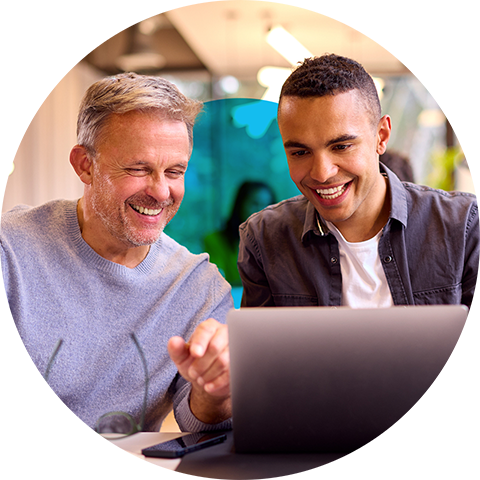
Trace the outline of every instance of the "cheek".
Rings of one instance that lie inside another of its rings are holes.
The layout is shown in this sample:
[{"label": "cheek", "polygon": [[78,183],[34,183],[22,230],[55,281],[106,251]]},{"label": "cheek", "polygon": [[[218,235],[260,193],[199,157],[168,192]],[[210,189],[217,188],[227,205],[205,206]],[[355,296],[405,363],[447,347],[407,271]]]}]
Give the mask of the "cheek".
[{"label": "cheek", "polygon": [[145,189],[146,183],[145,178],[141,177],[128,176],[121,179],[117,180],[115,187],[118,196],[120,196],[124,198],[128,198],[141,192]]},{"label": "cheek", "polygon": [[343,169],[356,176],[361,177],[366,175],[370,175],[375,169],[378,164],[378,157],[373,153],[371,149],[363,148],[347,158],[345,160],[342,164]]},{"label": "cheek", "polygon": [[184,181],[183,180],[174,183],[170,185],[170,193],[175,203],[180,203],[183,199],[185,191],[184,185]]},{"label": "cheek", "polygon": [[290,176],[294,182],[295,183],[297,184],[301,182],[306,175],[307,174],[307,170],[306,168],[301,166],[297,163],[298,164],[293,164],[293,162],[288,162]]}]

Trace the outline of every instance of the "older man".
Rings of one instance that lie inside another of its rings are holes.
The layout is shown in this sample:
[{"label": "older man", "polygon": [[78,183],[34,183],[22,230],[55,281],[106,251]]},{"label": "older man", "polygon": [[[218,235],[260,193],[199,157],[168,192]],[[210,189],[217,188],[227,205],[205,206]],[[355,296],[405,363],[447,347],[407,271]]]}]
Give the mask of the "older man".
[{"label": "older man", "polygon": [[287,200],[253,215],[240,229],[239,269],[244,286],[242,306],[313,306],[388,307],[394,305],[444,304],[471,304],[476,282],[479,262],[479,239],[478,206],[474,195],[460,192],[447,192],[409,183],[402,183],[394,173],[379,163],[379,156],[385,152],[391,134],[391,118],[382,114],[374,82],[362,66],[353,60],[335,54],[305,60],[289,77],[282,88],[278,111],[278,122],[292,179],[303,195]]},{"label": "older man", "polygon": [[[27,350],[40,371],[44,373],[58,339],[63,342],[51,366],[48,382],[68,407],[90,426],[98,428],[97,419],[111,411],[125,411],[137,425],[142,417],[144,391],[148,383],[144,430],[157,430],[173,404],[177,421],[183,430],[199,431],[230,427],[230,403],[227,335],[224,323],[226,313],[232,306],[230,288],[205,255],[193,255],[162,232],[177,211],[184,195],[184,178],[192,148],[192,127],[202,104],[183,96],[175,86],[162,78],[123,74],[101,80],[88,89],[80,107],[77,128],[78,143],[71,151],[70,162],[84,185],[84,196],[77,201],[58,200],[36,207],[19,206],[2,216],[1,248],[3,275],[12,314]],[[146,383],[141,360],[144,353],[149,376]],[[132,340],[131,333],[136,335],[138,346]]]}]

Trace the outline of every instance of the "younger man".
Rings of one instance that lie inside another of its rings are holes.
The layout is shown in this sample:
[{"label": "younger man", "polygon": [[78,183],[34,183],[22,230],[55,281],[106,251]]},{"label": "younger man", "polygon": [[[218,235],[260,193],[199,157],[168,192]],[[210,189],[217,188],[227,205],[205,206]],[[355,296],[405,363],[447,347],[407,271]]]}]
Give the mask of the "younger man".
[{"label": "younger man", "polygon": [[278,110],[278,122],[292,178],[303,195],[282,202],[255,214],[240,227],[239,269],[244,287],[242,306],[315,306],[385,307],[397,305],[444,304],[471,304],[477,277],[479,258],[479,236],[478,209],[475,196],[467,193],[441,191],[400,181],[391,171],[379,163],[379,156],[385,152],[391,131],[391,118],[383,115],[374,82],[362,66],[353,60],[334,54],[305,60],[289,77],[282,88]]}]

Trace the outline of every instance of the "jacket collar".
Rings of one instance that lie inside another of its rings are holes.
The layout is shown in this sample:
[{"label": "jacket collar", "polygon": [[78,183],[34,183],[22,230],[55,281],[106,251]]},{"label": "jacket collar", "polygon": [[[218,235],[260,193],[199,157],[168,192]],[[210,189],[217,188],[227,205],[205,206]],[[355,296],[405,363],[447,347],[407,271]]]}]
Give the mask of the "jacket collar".
[{"label": "jacket collar", "polygon": [[[390,170],[384,164],[380,163],[380,169],[381,173],[387,176],[389,187],[389,192],[391,200],[391,209],[389,218],[397,220],[401,222],[406,228],[408,219],[407,197],[405,188],[399,178]],[[330,232],[323,219],[318,213],[311,202],[307,201],[307,206],[305,212],[304,226],[301,239],[303,242],[307,233],[311,231],[315,234],[323,237],[329,234]]]},{"label": "jacket collar", "polygon": [[408,220],[408,211],[407,196],[405,187],[395,173],[394,173],[380,162],[380,168],[381,172],[386,174],[388,179],[391,202],[391,211],[389,217],[391,219],[399,220],[406,228]]}]

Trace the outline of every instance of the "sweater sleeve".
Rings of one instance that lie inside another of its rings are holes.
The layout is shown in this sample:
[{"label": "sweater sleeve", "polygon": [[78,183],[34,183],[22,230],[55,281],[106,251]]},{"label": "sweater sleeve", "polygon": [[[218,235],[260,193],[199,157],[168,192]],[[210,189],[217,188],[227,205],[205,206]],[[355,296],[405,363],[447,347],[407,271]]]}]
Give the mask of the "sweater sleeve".
[{"label": "sweater sleeve", "polygon": [[[175,392],[173,400],[173,408],[176,421],[181,431],[192,432],[198,432],[218,430],[230,430],[232,427],[232,418],[216,424],[208,424],[201,421],[195,417],[190,408],[189,399],[190,401],[191,384],[182,377],[178,375],[175,381]],[[207,318],[213,318],[219,322],[225,324],[227,313],[233,306],[233,301],[229,285],[217,271],[212,290],[212,307]]]},{"label": "sweater sleeve", "polygon": [[180,376],[179,377],[176,386],[176,391],[173,402],[175,418],[181,431],[190,432],[200,432],[218,430],[228,430],[232,429],[232,418],[228,419],[220,423],[214,424],[207,424],[197,419],[191,411],[189,404],[189,401],[191,389],[191,384]]},{"label": "sweater sleeve", "polygon": [[0,241],[0,305],[8,305],[7,284],[7,268],[5,260],[5,254],[2,245]]}]

